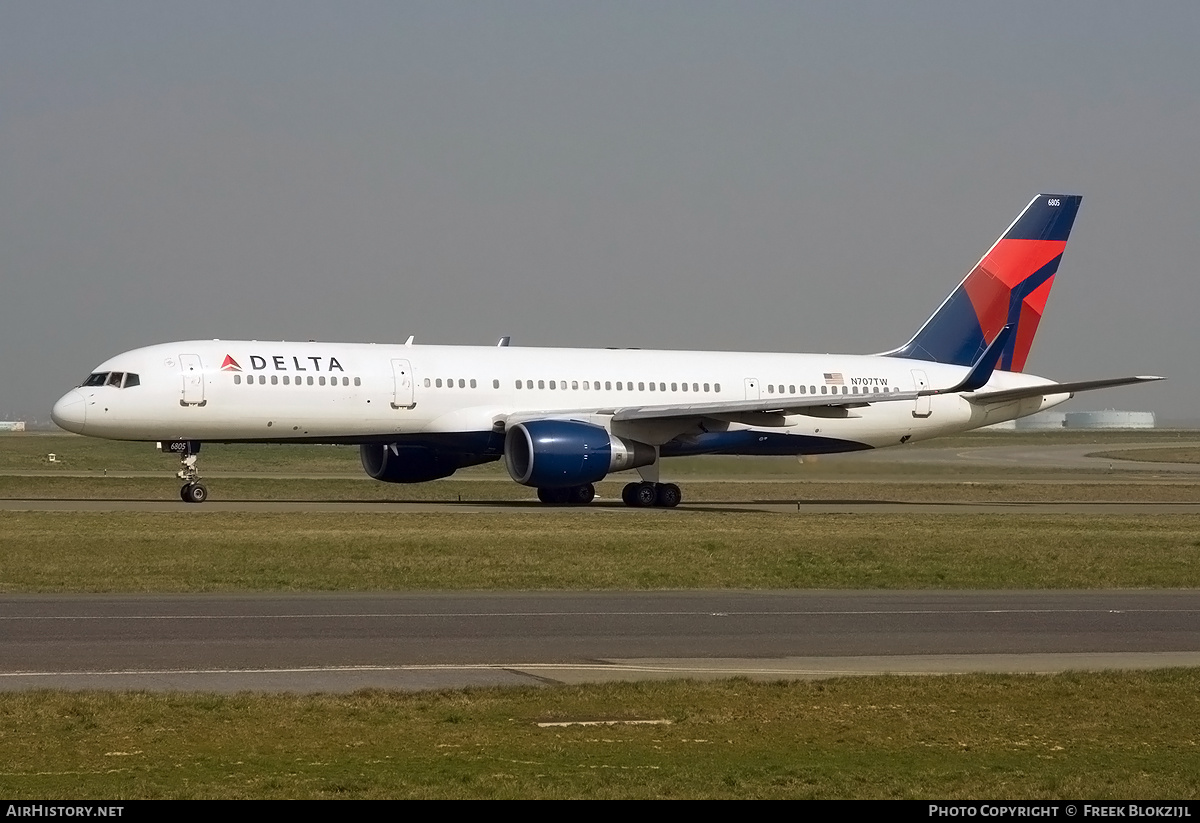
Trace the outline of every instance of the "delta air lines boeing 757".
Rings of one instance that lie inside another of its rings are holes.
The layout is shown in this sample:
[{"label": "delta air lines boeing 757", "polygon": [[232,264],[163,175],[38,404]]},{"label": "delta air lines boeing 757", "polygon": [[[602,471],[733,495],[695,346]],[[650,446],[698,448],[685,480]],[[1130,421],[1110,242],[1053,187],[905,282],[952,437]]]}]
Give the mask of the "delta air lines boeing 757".
[{"label": "delta air lines boeing 757", "polygon": [[1042,193],[1032,201],[908,342],[882,355],[852,355],[534,348],[445,346],[361,344],[189,340],[136,349],[108,359],[54,405],[53,418],[60,427],[80,434],[118,440],[155,441],[180,457],[181,498],[197,504],[209,497],[196,463],[202,442],[314,443],[357,444],[366,474],[382,482],[417,483],[450,476],[460,468],[504,459],[512,480],[534,488],[546,504],[586,504],[594,499],[594,484],[610,473],[636,468],[642,480],[625,485],[622,499],[630,506],[676,507],[682,498],[678,485],[660,482],[660,459],[686,454],[812,455],[895,446],[1027,416],[1064,402],[1075,392],[1160,379],[1146,376],[1059,383],[1022,373],[1082,197]]}]

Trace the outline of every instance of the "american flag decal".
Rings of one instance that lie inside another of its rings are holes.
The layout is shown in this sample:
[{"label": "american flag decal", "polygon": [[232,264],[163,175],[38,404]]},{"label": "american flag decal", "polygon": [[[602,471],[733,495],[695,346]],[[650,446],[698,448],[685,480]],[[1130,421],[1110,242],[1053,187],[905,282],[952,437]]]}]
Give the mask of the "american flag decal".
[{"label": "american flag decal", "polygon": [[845,385],[842,373],[824,373],[824,380],[826,385],[839,386]]}]

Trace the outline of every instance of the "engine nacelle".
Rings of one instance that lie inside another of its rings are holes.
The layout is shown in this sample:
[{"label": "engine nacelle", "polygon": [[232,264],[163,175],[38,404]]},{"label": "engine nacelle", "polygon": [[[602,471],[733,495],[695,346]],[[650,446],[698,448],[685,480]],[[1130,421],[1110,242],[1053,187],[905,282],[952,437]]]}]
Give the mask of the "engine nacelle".
[{"label": "engine nacelle", "polygon": [[432,449],[422,446],[410,446],[394,444],[365,444],[360,446],[360,455],[363,468],[372,479],[393,483],[419,483],[447,477],[453,474],[463,464],[453,455],[443,455]]},{"label": "engine nacelle", "polygon": [[506,434],[504,451],[506,466],[513,480],[524,485],[542,488],[559,488],[586,484],[600,480],[609,473],[653,464],[657,456],[654,448],[646,444],[613,436],[602,427],[576,421],[562,420],[538,420],[515,424]]}]

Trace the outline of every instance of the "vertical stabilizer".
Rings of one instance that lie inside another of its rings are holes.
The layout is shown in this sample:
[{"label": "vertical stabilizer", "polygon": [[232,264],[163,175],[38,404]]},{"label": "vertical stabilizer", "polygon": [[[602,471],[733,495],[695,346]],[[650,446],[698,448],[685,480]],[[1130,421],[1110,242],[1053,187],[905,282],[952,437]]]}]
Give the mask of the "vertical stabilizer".
[{"label": "vertical stabilizer", "polygon": [[1070,232],[1082,198],[1078,195],[1038,194],[909,342],[887,355],[896,357],[971,366],[1007,324],[1014,327],[997,366],[1006,372],[1023,370]]}]

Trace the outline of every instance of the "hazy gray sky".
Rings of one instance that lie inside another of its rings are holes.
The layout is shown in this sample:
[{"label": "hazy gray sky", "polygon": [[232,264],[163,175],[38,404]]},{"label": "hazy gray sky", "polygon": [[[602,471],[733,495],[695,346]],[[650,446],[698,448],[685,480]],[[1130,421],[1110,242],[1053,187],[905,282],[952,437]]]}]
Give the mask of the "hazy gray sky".
[{"label": "hazy gray sky", "polygon": [[508,333],[516,344],[871,353],[902,344],[1038,191],[1082,193],[1085,197],[1027,370],[1061,380],[1139,373],[1167,374],[1168,384],[1084,395],[1066,408],[1149,408],[1168,418],[1195,418],[1200,190],[1200,3],[526,2],[0,2],[0,418],[47,417],[51,403],[104,358],[139,345],[190,338],[315,339],[489,344]]}]

